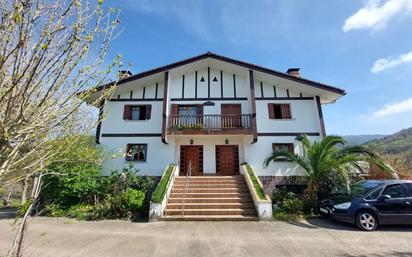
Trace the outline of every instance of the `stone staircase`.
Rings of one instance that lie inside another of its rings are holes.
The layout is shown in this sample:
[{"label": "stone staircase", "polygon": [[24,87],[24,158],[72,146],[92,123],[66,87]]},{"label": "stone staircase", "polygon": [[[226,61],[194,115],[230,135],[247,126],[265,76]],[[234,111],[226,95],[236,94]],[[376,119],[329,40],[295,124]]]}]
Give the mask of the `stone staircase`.
[{"label": "stone staircase", "polygon": [[174,183],[163,218],[163,220],[169,220],[200,221],[213,220],[218,221],[223,220],[242,221],[246,220],[249,221],[258,220],[255,208],[250,193],[243,176],[191,176],[188,181],[188,189],[185,195],[184,214],[183,213],[183,203],[182,199],[185,191],[185,177],[177,177]]}]

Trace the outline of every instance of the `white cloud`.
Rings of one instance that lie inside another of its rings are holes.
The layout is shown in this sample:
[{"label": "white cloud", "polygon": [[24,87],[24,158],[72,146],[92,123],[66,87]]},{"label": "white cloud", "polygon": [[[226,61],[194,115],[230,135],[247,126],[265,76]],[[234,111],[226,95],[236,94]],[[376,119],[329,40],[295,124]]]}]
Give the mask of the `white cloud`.
[{"label": "white cloud", "polygon": [[398,57],[383,58],[376,60],[372,68],[371,67],[371,72],[376,73],[378,73],[385,70],[386,69],[394,67],[403,64],[407,63],[412,62],[412,51],[407,53],[396,56]]},{"label": "white cloud", "polygon": [[390,115],[403,113],[412,111],[412,96],[411,98],[398,102],[393,103],[386,105],[382,108],[376,111],[372,114],[375,117],[379,117],[386,116]]},{"label": "white cloud", "polygon": [[412,0],[389,0],[382,4],[382,0],[369,0],[365,2],[365,5],[354,14],[348,18],[347,18],[343,27],[343,31],[347,32],[351,30],[362,29],[379,29],[385,27],[389,21],[398,15],[412,15]]}]

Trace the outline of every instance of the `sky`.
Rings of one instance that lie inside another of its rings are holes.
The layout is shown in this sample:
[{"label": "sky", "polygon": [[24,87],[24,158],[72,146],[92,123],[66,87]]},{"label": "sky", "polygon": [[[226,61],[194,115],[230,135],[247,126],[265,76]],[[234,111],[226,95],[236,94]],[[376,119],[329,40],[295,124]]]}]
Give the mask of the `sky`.
[{"label": "sky", "polygon": [[284,72],[290,67],[300,67],[302,77],[345,89],[347,94],[335,103],[323,106],[326,130],[328,134],[352,135],[357,134],[389,134],[412,126],[412,0],[367,0],[363,1],[347,0],[322,1],[318,0],[250,0],[125,0],[121,1],[107,0],[105,6],[121,9],[120,24],[123,31],[112,43],[108,58],[112,58],[117,54],[121,55],[124,63],[131,63],[131,72],[136,73],[184,59],[210,51],[225,56],[249,62]]}]

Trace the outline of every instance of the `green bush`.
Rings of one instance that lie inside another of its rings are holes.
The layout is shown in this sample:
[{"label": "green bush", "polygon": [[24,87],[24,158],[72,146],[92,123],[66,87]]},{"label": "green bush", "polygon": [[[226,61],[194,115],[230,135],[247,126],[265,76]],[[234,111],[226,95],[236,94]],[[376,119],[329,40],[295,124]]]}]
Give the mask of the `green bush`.
[{"label": "green bush", "polygon": [[32,201],[31,200],[27,200],[24,204],[19,207],[16,213],[16,216],[19,217],[23,217],[29,208],[31,204]]},{"label": "green bush", "polygon": [[60,206],[56,204],[49,204],[51,205],[47,205],[46,208],[47,212],[53,217],[62,217],[66,216],[66,212],[60,208]]},{"label": "green bush", "polygon": [[169,165],[164,175],[160,181],[157,187],[153,193],[152,196],[152,202],[155,203],[161,203],[163,199],[166,192],[166,188],[171,175],[174,168],[174,165]]},{"label": "green bush", "polygon": [[285,199],[282,203],[282,209],[286,211],[287,213],[292,214],[297,214],[302,213],[303,205],[303,201],[297,198],[293,198],[289,199]]},{"label": "green bush", "polygon": [[93,215],[94,210],[94,206],[86,204],[77,204],[79,205],[74,205],[69,208],[66,213],[67,216],[69,217],[76,218],[82,220],[90,220]]},{"label": "green bush", "polygon": [[285,215],[289,215],[291,220],[296,219],[299,215],[312,213],[312,209],[308,206],[308,202],[299,198],[292,192],[286,190],[286,188],[279,188],[274,191],[272,195],[273,199],[273,202],[277,204],[280,208],[277,212],[277,216],[280,218]]}]

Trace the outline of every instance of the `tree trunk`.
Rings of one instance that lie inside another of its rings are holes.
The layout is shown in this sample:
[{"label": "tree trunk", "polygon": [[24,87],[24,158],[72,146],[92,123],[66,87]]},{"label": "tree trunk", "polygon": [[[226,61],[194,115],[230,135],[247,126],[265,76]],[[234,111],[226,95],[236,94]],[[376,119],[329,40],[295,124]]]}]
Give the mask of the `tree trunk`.
[{"label": "tree trunk", "polygon": [[29,183],[28,179],[29,181],[29,176],[26,176],[23,182],[23,187],[20,200],[20,204],[22,205],[26,202],[27,198],[27,192]]},{"label": "tree trunk", "polygon": [[33,180],[33,186],[31,195],[32,199],[32,202],[23,217],[20,225],[18,229],[11,248],[8,253],[7,257],[21,257],[22,255],[22,250],[24,239],[25,233],[27,229],[28,221],[29,217],[31,214],[34,207],[37,202],[39,193],[40,191],[41,175],[39,176],[35,176]]},{"label": "tree trunk", "polygon": [[33,177],[32,186],[31,199],[34,199],[36,196],[37,189],[38,185],[39,177],[37,176],[35,176]]},{"label": "tree trunk", "polygon": [[10,208],[11,206],[11,192],[9,192],[9,193],[6,198],[5,196],[3,199],[3,206],[6,208]]}]

